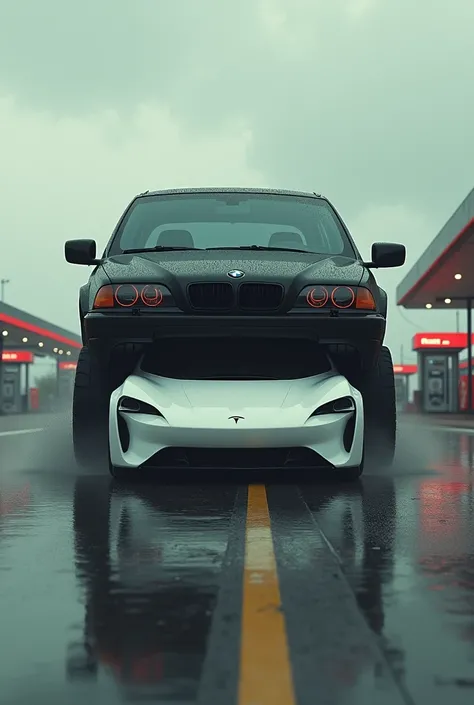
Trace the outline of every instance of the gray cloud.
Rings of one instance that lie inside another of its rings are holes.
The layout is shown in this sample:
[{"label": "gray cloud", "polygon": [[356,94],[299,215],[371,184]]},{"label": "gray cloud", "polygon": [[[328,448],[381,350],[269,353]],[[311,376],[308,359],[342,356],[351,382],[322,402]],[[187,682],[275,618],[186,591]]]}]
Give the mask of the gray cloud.
[{"label": "gray cloud", "polygon": [[[345,0],[326,2],[302,0],[243,0],[239,3],[206,0],[169,3],[143,0],[66,3],[59,0],[7,4],[0,27],[0,81],[23,101],[57,112],[79,114],[110,107],[126,114],[140,103],[170,104],[190,130],[211,131],[232,115],[243,115],[253,127],[255,138],[252,158],[273,182],[322,189],[342,203],[350,215],[358,213],[362,203],[400,203],[432,211],[438,219],[446,218],[471,186],[470,164],[474,151],[471,129],[474,95],[470,90],[472,42],[470,28],[474,13],[471,0],[454,0],[448,5],[437,0],[388,0],[355,4]],[[360,13],[349,12],[358,5]]]},{"label": "gray cloud", "polygon": [[[94,189],[86,189],[89,209],[97,209],[96,222],[112,222],[133,192],[152,185],[181,185],[214,176],[233,184],[249,173],[271,185],[319,190],[332,198],[351,228],[364,251],[374,239],[394,238],[408,244],[410,263],[420,253],[471,188],[474,145],[471,128],[474,98],[471,86],[473,1],[469,0],[417,0],[242,0],[238,3],[221,0],[100,0],[86,0],[78,4],[61,0],[5,2],[0,15],[0,93],[16,96],[16,109],[36,117],[34,133],[40,141],[46,133],[51,163],[57,160],[66,121],[77,128],[78,139],[93,140],[83,149],[73,149],[73,131],[68,137],[72,163],[61,162],[62,176],[70,171],[77,188],[86,183],[91,169],[102,176],[117,196],[94,202]],[[148,117],[145,130],[137,115],[138,110],[167,110],[178,132],[174,169],[168,167],[174,155],[166,154],[166,169],[158,156],[169,135],[158,118],[155,136]],[[237,170],[231,161],[217,165],[218,153],[212,151],[227,132],[234,138],[237,123],[253,132],[250,150],[223,153],[240,154]],[[42,169],[52,191],[60,176],[43,162]],[[411,336],[412,330],[396,315],[396,336]],[[79,127],[102,123],[106,110],[112,118],[96,132]],[[404,272],[395,272],[386,279],[391,292]],[[205,154],[212,154],[214,167],[208,170]],[[40,130],[38,120],[49,123],[46,132]],[[61,126],[57,140],[53,127],[56,120]],[[188,165],[191,158],[203,159],[202,164]],[[44,195],[45,213],[51,204]],[[94,219],[89,212],[83,226]],[[41,227],[47,227],[48,218],[45,214]],[[30,152],[37,153],[29,138]]]}]

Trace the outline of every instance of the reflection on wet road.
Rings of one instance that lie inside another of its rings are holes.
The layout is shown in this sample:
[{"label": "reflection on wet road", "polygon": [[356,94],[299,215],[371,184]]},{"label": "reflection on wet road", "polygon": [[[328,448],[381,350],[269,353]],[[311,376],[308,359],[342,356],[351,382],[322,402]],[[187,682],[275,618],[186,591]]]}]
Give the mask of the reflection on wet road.
[{"label": "reflection on wet road", "polygon": [[22,434],[9,426],[0,438],[0,703],[11,705],[137,702],[215,705],[389,705],[426,702],[466,705],[474,699],[474,434],[401,426],[399,456],[392,471],[370,470],[358,486],[337,485],[326,478],[316,482],[307,477],[175,477],[172,484],[144,483],[123,487],[113,485],[106,476],[80,474],[73,465],[66,423],[51,417]]}]

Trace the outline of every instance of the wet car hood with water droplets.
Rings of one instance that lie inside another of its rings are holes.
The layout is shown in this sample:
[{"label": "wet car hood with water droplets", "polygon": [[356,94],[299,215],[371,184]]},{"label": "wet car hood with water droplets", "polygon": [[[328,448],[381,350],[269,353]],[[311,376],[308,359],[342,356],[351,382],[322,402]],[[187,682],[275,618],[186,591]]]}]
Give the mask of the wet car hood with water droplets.
[{"label": "wet car hood with water droplets", "polygon": [[364,275],[365,269],[361,263],[347,257],[285,251],[205,251],[152,252],[114,256],[104,261],[103,266],[105,272],[112,282],[147,282],[160,283],[173,289],[173,284],[197,281],[222,281],[232,269],[241,269],[245,276],[237,281],[264,281],[281,283],[287,287],[295,281],[302,286],[315,283],[358,285]]}]

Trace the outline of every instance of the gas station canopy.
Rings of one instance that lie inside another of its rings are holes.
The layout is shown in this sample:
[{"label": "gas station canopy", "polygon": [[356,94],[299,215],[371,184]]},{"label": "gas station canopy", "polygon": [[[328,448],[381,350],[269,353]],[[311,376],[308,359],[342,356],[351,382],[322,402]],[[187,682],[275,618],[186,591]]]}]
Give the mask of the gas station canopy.
[{"label": "gas station canopy", "polygon": [[467,308],[467,299],[473,297],[472,273],[474,269],[474,188],[451,217],[399,285],[396,292],[397,304],[407,309],[438,308],[444,309],[448,306],[455,308]]},{"label": "gas station canopy", "polygon": [[[38,355],[62,356],[70,362],[77,360],[82,344],[80,336],[21,310],[4,303],[0,303],[0,345],[3,349],[2,358],[4,362],[28,362],[23,354],[27,353]],[[17,356],[15,360],[9,359],[9,354]],[[19,355],[25,359],[18,359]]]}]

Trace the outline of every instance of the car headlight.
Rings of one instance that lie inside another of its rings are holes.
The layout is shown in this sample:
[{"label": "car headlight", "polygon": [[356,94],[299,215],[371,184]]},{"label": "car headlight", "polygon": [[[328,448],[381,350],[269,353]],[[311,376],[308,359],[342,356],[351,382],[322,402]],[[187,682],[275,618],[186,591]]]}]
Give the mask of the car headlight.
[{"label": "car headlight", "polygon": [[161,285],[149,284],[133,284],[126,283],[122,284],[107,285],[100,288],[96,295],[94,300],[93,309],[116,308],[120,309],[153,308],[161,308],[174,305],[171,293],[167,288]]},{"label": "car headlight", "polygon": [[342,397],[327,403],[319,407],[311,414],[310,418],[319,415],[347,413],[355,411],[355,403],[353,397]]},{"label": "car headlight", "polygon": [[145,414],[157,416],[163,416],[156,408],[149,404],[140,400],[134,398],[123,396],[119,401],[118,410],[122,412],[135,413]]},{"label": "car headlight", "polygon": [[323,309],[327,311],[329,309],[335,309],[344,310],[348,309],[365,310],[376,310],[376,304],[373,296],[369,289],[362,287],[353,287],[342,285],[336,286],[316,285],[307,287],[300,292],[296,305],[297,308],[302,308]]}]

